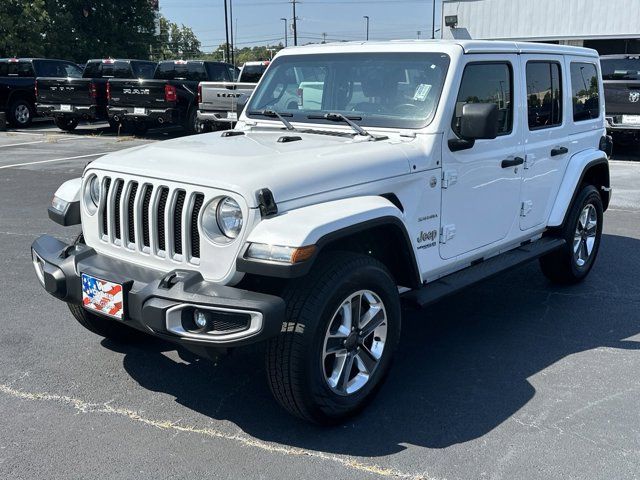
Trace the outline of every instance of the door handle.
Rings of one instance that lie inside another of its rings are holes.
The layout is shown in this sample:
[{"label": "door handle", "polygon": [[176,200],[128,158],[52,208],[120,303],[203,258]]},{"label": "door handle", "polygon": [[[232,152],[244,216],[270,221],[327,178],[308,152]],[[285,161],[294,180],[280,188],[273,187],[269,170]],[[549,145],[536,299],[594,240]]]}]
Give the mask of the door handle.
[{"label": "door handle", "polygon": [[556,147],[551,150],[551,154],[552,158],[554,156],[564,155],[568,153],[568,148],[564,147]]},{"label": "door handle", "polygon": [[524,164],[524,159],[520,157],[516,157],[512,159],[507,159],[502,161],[501,166],[503,168],[509,168]]}]

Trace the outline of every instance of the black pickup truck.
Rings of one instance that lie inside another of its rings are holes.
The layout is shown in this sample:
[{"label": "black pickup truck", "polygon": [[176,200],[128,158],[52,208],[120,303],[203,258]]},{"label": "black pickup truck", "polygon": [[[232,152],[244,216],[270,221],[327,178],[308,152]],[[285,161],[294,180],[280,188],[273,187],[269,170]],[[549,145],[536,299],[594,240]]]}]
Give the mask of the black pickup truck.
[{"label": "black pickup truck", "polygon": [[71,131],[75,129],[81,119],[87,120],[91,122],[108,120],[107,109],[108,94],[107,87],[108,80],[112,78],[151,78],[156,66],[155,62],[139,60],[101,59],[87,61],[81,78],[37,78],[37,110],[39,114],[54,117],[56,125],[62,130]]},{"label": "black pickup truck", "polygon": [[190,133],[194,133],[198,130],[197,103],[198,86],[201,81],[221,81],[233,78],[234,66],[223,62],[171,60],[159,62],[153,80],[129,80],[113,79],[109,80],[110,97],[108,111],[110,121],[123,124],[137,131],[156,125],[181,125]]},{"label": "black pickup truck", "polygon": [[601,63],[606,104],[607,129],[614,138],[616,144],[628,145],[640,142],[640,56],[622,55],[601,56]]},{"label": "black pickup truck", "polygon": [[37,92],[36,83],[36,77],[78,77],[82,76],[82,70],[74,63],[62,60],[23,58],[11,58],[9,59],[0,59],[0,111],[4,111],[10,124],[15,127],[27,127],[32,121],[36,113],[35,105]]}]

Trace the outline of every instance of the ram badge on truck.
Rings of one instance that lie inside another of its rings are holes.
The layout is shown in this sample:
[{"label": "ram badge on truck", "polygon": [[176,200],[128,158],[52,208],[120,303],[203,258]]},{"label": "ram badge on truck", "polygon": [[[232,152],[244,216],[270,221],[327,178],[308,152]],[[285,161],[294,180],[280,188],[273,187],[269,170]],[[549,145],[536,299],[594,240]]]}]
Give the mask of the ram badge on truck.
[{"label": "ram badge on truck", "polygon": [[276,56],[233,130],[171,140],[106,155],[88,165],[81,178],[68,181],[56,192],[48,215],[60,225],[81,225],[83,234],[72,245],[45,235],[32,244],[33,263],[39,280],[47,292],[67,303],[78,322],[94,333],[125,343],[146,334],[170,340],[203,355],[266,341],[266,376],[276,400],[292,414],[315,423],[336,423],[357,412],[372,398],[390,369],[401,331],[401,300],[421,307],[512,267],[539,258],[542,273],[555,283],[571,284],[584,280],[594,265],[601,241],[603,217],[611,195],[602,85],[598,55],[594,50],[556,45],[478,41],[413,42],[322,44],[286,49]]}]

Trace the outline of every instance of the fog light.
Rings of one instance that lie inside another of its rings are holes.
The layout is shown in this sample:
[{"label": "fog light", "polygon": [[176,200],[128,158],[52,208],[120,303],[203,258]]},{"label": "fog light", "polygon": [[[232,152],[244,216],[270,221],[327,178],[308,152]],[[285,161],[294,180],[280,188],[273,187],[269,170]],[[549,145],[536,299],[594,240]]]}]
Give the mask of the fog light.
[{"label": "fog light", "polygon": [[199,328],[203,328],[206,327],[207,323],[207,315],[203,312],[197,309],[194,313],[194,322]]},{"label": "fog light", "polygon": [[68,204],[68,202],[58,197],[54,196],[52,200],[52,207],[59,212],[64,213],[67,208]]}]

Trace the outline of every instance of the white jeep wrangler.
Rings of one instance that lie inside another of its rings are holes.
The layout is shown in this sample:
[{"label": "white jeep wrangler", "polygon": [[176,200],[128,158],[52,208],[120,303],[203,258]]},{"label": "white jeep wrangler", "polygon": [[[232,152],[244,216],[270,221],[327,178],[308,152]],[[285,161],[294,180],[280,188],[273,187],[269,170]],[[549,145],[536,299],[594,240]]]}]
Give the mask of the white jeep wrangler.
[{"label": "white jeep wrangler", "polygon": [[402,300],[420,307],[521,263],[538,258],[543,272],[552,282],[572,283],[584,280],[595,262],[610,194],[608,154],[612,145],[605,131],[603,91],[597,52],[588,49],[538,44],[477,41],[379,42],[285,48],[272,62],[233,130],[182,138],[109,154],[88,165],[81,178],[64,183],[56,193],[48,215],[62,225],[82,225],[82,234],[72,246],[45,235],[31,246],[37,277],[48,292],[66,302],[79,322],[94,333],[121,341],[133,340],[140,332],[176,342],[203,355],[266,340],[268,382],[277,401],[292,414],[317,423],[334,423],[358,411],[370,400],[387,373],[400,336]]}]

